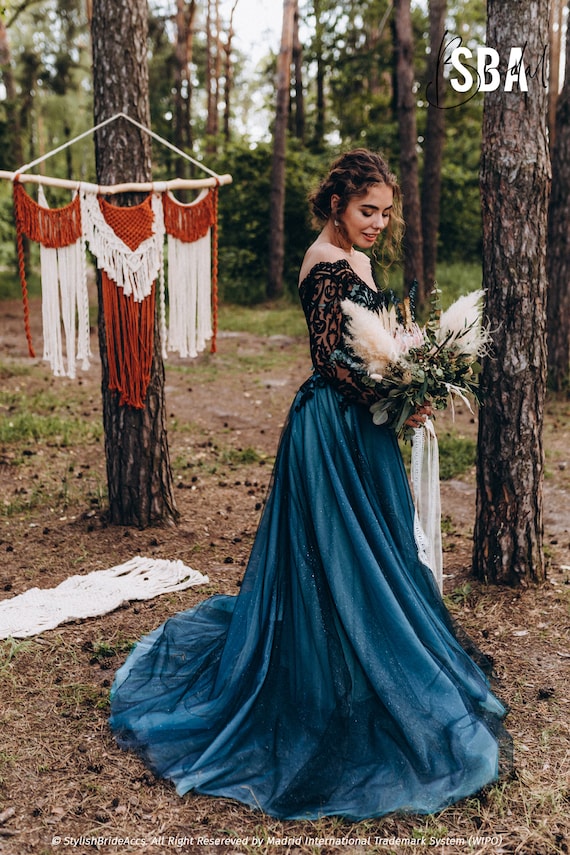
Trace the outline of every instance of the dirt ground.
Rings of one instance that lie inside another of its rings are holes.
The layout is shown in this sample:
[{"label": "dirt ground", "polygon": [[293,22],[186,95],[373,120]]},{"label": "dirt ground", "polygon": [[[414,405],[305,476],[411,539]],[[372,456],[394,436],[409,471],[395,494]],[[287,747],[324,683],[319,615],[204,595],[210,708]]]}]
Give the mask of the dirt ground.
[{"label": "dirt ground", "polygon": [[[313,823],[280,822],[227,800],[191,795],[179,798],[169,784],[155,779],[136,758],[117,749],[107,727],[109,687],[132,642],[171,615],[214,593],[237,593],[259,518],[280,433],[293,394],[310,369],[306,342],[285,335],[266,338],[221,331],[217,355],[203,354],[194,363],[168,358],[166,388],[170,449],[181,521],[178,526],[141,530],[107,526],[104,515],[106,475],[100,425],[99,360],[76,380],[53,378],[42,361],[27,359],[20,303],[0,302],[0,379],[3,392],[13,393],[13,405],[0,406],[0,420],[11,420],[19,396],[43,402],[55,414],[72,414],[86,425],[86,435],[69,443],[63,437],[0,443],[0,599],[12,597],[33,587],[51,588],[69,576],[112,567],[138,555],[181,560],[209,577],[209,584],[143,602],[130,602],[108,615],[69,623],[30,639],[0,641],[1,730],[0,755],[0,855],[46,854],[68,846],[76,852],[200,853],[251,852],[357,852],[520,853],[546,855],[569,852],[570,844],[570,463],[569,441],[570,407],[567,401],[549,401],[546,415],[545,546],[549,576],[544,586],[519,590],[483,587],[469,576],[475,496],[474,470],[441,485],[444,528],[445,591],[451,612],[495,663],[500,693],[512,709],[507,722],[516,747],[514,777],[434,817],[392,817],[353,825],[330,817]],[[450,413],[437,418],[437,431],[475,437],[476,419],[464,407],[452,423]],[[34,339],[40,349],[39,305],[33,304]]]}]

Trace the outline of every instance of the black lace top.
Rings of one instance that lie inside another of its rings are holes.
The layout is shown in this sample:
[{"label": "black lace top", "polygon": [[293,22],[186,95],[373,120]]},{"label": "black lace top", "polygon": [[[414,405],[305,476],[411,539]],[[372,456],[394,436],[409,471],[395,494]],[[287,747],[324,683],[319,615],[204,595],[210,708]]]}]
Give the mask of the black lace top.
[{"label": "black lace top", "polygon": [[371,287],[357,275],[346,259],[333,262],[320,262],[314,266],[300,284],[299,292],[309,331],[312,362],[316,372],[334,386],[348,401],[369,405],[379,398],[379,390],[347,347],[344,337],[346,321],[339,304],[347,298],[373,311],[377,311],[384,301],[381,293]]}]

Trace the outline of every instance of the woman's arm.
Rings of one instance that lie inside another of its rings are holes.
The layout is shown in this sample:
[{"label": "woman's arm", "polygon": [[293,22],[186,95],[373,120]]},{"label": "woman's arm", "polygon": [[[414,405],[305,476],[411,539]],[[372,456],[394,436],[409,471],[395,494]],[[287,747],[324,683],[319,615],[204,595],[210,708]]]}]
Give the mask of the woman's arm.
[{"label": "woman's arm", "polygon": [[300,295],[309,330],[311,355],[315,369],[349,400],[361,404],[370,405],[380,397],[378,386],[371,381],[365,370],[351,354],[347,347],[344,337],[345,329],[345,318],[339,305],[350,293],[356,281],[354,273],[348,265],[322,263],[317,265],[300,285]]}]

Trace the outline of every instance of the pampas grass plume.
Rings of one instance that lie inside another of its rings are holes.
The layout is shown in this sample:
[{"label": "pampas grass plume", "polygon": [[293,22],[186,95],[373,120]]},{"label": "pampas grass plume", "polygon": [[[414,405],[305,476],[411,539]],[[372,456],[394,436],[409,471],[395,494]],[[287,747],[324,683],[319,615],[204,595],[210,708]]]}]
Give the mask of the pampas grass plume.
[{"label": "pampas grass plume", "polygon": [[[382,375],[389,364],[397,360],[399,353],[398,344],[391,332],[384,325],[382,316],[349,300],[344,300],[341,304],[341,308],[347,319],[347,330],[351,338],[351,348],[358,357],[366,364],[370,376]],[[386,320],[389,324],[388,312]]]},{"label": "pampas grass plume", "polygon": [[484,290],[477,290],[457,299],[441,316],[439,330],[437,334],[438,341],[444,341],[450,334],[456,341],[462,352],[474,358],[484,351],[490,340],[489,332],[482,328],[482,302],[484,295]]}]

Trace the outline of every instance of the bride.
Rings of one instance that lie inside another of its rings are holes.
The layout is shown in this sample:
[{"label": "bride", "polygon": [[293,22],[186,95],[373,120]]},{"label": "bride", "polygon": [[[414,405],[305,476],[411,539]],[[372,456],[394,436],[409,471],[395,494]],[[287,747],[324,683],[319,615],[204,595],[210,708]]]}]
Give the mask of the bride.
[{"label": "bride", "polygon": [[[307,819],[334,813],[355,820],[396,812],[431,813],[480,790],[499,775],[499,743],[509,741],[501,723],[506,710],[490,690],[488,679],[459,642],[430,569],[421,562],[414,536],[414,512],[407,478],[393,429],[373,424],[369,409],[380,393],[365,378],[352,354],[346,354],[341,301],[348,299],[374,312],[384,303],[365,251],[381,241],[387,255],[398,245],[401,192],[382,157],[361,149],[341,155],[310,200],[322,230],[307,252],[300,271],[299,295],[307,320],[314,371],[295,396],[279,446],[271,488],[238,597],[217,595],[174,617],[140,641],[116,675],[111,698],[111,726],[121,747],[137,751],[157,775],[173,780],[179,795],[191,791],[236,799],[276,817]],[[416,425],[425,415],[420,411],[411,420]]]}]

